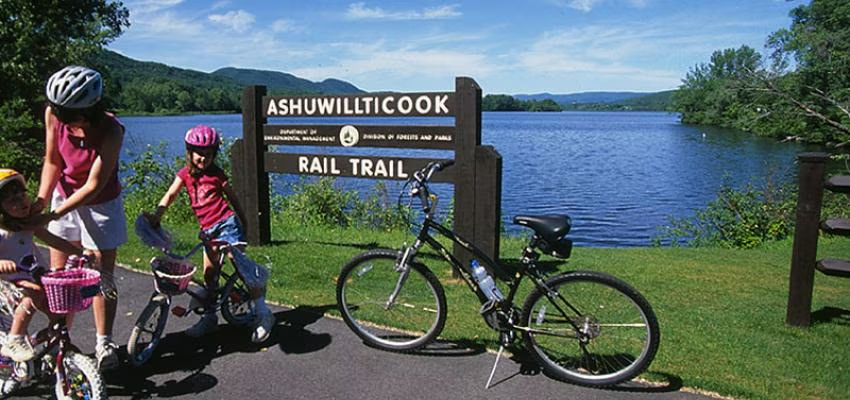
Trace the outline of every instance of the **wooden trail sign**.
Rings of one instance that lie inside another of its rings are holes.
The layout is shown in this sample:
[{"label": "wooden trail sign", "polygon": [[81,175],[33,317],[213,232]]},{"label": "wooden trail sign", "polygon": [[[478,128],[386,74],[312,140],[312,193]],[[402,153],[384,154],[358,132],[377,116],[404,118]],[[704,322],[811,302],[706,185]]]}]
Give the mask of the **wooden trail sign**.
[{"label": "wooden trail sign", "polygon": [[[383,155],[343,154],[344,149],[385,148],[449,150],[454,152],[455,165],[435,176],[435,181],[454,183],[455,232],[479,246],[493,260],[498,260],[501,199],[501,158],[492,146],[481,146],[481,89],[472,78],[457,77],[454,92],[408,93],[373,93],[350,95],[266,96],[266,87],[248,86],[243,93],[243,138],[234,144],[232,159],[234,182],[247,215],[246,235],[250,244],[265,244],[270,242],[270,209],[269,172],[293,174],[400,180],[407,180],[412,172],[437,159]],[[453,117],[453,125],[372,125],[355,123],[358,117],[414,119],[424,117]],[[342,149],[331,153],[297,153],[299,146]],[[339,120],[338,124],[304,124],[303,120],[318,117]],[[297,119],[297,124],[268,123],[270,117]],[[469,256],[463,248],[456,247],[453,253],[463,262],[469,261]],[[287,152],[269,152],[270,144]]]}]

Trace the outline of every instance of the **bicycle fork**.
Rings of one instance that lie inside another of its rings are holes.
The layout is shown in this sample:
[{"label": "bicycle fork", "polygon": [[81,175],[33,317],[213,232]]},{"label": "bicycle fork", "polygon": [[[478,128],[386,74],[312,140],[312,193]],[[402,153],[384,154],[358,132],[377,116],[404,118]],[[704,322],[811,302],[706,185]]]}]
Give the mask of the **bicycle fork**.
[{"label": "bicycle fork", "polygon": [[392,307],[409,275],[411,267],[409,261],[413,259],[418,250],[422,244],[418,239],[413,245],[404,249],[396,264],[395,269],[399,274],[399,276],[395,286],[383,308],[387,310]]}]

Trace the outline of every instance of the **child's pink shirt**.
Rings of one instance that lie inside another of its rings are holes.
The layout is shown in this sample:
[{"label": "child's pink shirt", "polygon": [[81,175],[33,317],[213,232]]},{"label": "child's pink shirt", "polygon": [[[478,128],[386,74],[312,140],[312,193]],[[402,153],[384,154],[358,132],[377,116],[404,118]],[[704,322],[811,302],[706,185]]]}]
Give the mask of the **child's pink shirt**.
[{"label": "child's pink shirt", "polygon": [[224,188],[227,184],[227,178],[222,170],[216,166],[211,166],[196,177],[191,176],[187,166],[178,171],[177,175],[183,182],[189,196],[191,206],[203,231],[209,229],[217,223],[234,214],[225,197]]}]

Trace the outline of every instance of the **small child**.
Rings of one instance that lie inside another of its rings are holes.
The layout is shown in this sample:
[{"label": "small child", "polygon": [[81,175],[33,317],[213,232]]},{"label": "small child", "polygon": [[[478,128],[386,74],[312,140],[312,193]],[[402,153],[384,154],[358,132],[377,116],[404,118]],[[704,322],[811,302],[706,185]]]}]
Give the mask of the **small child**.
[{"label": "small child", "polygon": [[27,194],[24,177],[13,169],[0,169],[0,279],[13,283],[22,290],[23,296],[16,310],[6,341],[0,349],[0,354],[17,362],[26,362],[34,357],[34,351],[26,337],[26,330],[32,318],[32,308],[38,309],[45,313],[50,321],[58,317],[48,311],[46,296],[42,287],[35,282],[30,274],[18,268],[25,258],[35,257],[39,265],[45,265],[40,253],[33,243],[34,235],[49,245],[71,254],[82,254],[82,250],[67,241],[49,233],[44,226],[30,230],[18,230],[19,223],[30,215],[32,202]]},{"label": "small child", "polygon": [[[145,215],[153,226],[158,226],[165,211],[173,203],[181,188],[185,187],[192,208],[203,232],[216,235],[213,239],[224,241],[231,244],[244,243],[244,234],[241,227],[245,220],[243,211],[232,188],[229,184],[223,170],[214,164],[220,145],[220,138],[215,129],[204,125],[199,125],[188,130],[185,136],[187,166],[178,171],[173,182],[159,203],[155,213]],[[255,307],[257,317],[251,341],[258,343],[265,341],[268,337],[275,320],[273,315],[265,303],[265,288],[250,291]],[[189,337],[199,337],[217,326],[217,315],[213,307],[209,307],[207,311],[196,324],[185,331]],[[211,260],[217,259],[217,254],[208,254],[204,251],[204,281],[208,293],[213,293],[218,284],[220,265],[217,269]]]}]

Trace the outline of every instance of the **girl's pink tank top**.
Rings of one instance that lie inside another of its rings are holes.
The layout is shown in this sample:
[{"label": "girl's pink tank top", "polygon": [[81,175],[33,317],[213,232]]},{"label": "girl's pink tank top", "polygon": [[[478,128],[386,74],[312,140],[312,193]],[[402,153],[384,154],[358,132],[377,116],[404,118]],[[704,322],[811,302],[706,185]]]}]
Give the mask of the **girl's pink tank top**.
[{"label": "girl's pink tank top", "polygon": [[[58,188],[61,194],[66,198],[82,187],[88,179],[89,173],[96,158],[100,156],[100,146],[105,132],[97,132],[84,138],[76,137],[71,134],[71,128],[57,120],[57,126],[56,130],[58,151],[62,160],[62,166],[60,174]],[[117,198],[121,192],[121,186],[118,177],[118,166],[116,166],[106,185],[94,200],[89,202],[90,205],[103,203]],[[125,126],[112,114],[108,112],[108,118],[119,124],[123,130]]]}]

